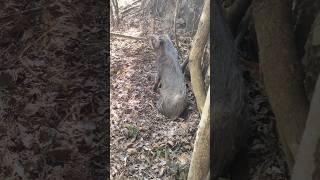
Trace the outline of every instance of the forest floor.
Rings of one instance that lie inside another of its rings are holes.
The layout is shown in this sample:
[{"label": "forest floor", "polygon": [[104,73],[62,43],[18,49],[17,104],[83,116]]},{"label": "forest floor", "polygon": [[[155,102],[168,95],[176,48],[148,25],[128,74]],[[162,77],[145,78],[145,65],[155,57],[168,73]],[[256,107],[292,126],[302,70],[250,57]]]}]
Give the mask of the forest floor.
[{"label": "forest floor", "polygon": [[[245,78],[247,82],[249,97],[249,103],[250,127],[248,143],[248,164],[250,177],[249,180],[289,180],[288,173],[287,165],[285,159],[283,151],[281,149],[281,145],[276,131],[275,118],[268,100],[263,88],[262,82],[253,74],[251,70],[252,66],[245,66],[246,74]],[[248,65],[248,61],[246,64]]]},{"label": "forest floor", "polygon": [[[196,131],[200,118],[196,110],[194,98],[189,88],[188,97],[189,105],[185,117],[173,121],[166,118],[156,110],[155,105],[159,95],[152,91],[156,71],[155,62],[155,57],[153,51],[147,42],[138,40],[124,38],[111,35],[111,67],[110,71],[111,105],[111,141],[110,145],[111,163],[111,178],[136,179],[184,179],[189,165]],[[121,34],[138,37],[146,37],[139,25],[140,21],[138,18],[130,22],[130,27],[126,27],[113,31]],[[187,84],[190,88],[190,80]]]},{"label": "forest floor", "polygon": [[35,180],[73,179],[82,180],[94,179],[98,180],[105,179],[108,173],[108,157],[106,144],[108,131],[106,115],[107,111],[106,101],[107,97],[105,70],[106,55],[107,23],[105,3],[87,0],[62,2],[54,1],[25,1],[7,0],[0,2],[0,120],[0,180],[6,180],[30,179]]}]

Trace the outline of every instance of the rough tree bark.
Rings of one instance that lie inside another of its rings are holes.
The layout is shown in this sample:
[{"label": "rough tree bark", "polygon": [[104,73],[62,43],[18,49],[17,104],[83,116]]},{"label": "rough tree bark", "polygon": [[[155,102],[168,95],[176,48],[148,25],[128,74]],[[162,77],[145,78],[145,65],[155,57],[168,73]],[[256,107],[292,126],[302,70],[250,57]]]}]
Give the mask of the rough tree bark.
[{"label": "rough tree bark", "polygon": [[210,156],[209,158],[210,134],[210,85],[207,92],[207,95],[204,107],[203,106],[203,111],[197,132],[196,139],[194,144],[194,148],[191,162],[188,174],[188,180],[201,180],[206,178],[209,172]]},{"label": "rough tree bark", "polygon": [[192,43],[192,47],[190,51],[189,58],[189,66],[191,77],[191,81],[193,92],[195,96],[198,110],[201,114],[205,99],[205,91],[204,82],[201,70],[201,60],[204,49],[208,38],[209,30],[210,7],[210,0],[205,0],[204,8],[203,9],[198,27],[197,31],[195,35]]},{"label": "rough tree bark", "polygon": [[265,87],[273,110],[277,120],[277,126],[284,148],[288,161],[289,169],[292,169],[295,155],[303,132],[308,111],[308,105],[303,86],[303,76],[296,52],[296,49],[292,29],[290,22],[291,4],[291,0],[254,0],[253,5],[253,13],[259,49],[259,54]]},{"label": "rough tree bark", "polygon": [[319,159],[320,145],[320,120],[319,122],[320,114],[319,108],[320,106],[320,76],[319,76],[314,92],[307,121],[305,130],[300,144],[298,153],[296,157],[296,162],[293,169],[292,180],[304,180],[302,179],[311,180],[318,180],[320,177],[320,163]]},{"label": "rough tree bark", "polygon": [[213,74],[210,79],[213,91],[212,98],[213,103],[211,113],[211,140],[210,152],[211,164],[211,170],[210,174],[214,180],[216,180],[227,171],[234,160],[234,158],[241,148],[245,147],[246,143],[248,126],[247,109],[247,97],[246,88],[244,84],[244,80],[239,67],[239,61],[231,32],[226,20],[222,14],[222,9],[217,0],[213,0],[212,11],[212,24],[211,31],[213,38],[213,45],[210,46],[213,50],[210,66],[211,66]]}]

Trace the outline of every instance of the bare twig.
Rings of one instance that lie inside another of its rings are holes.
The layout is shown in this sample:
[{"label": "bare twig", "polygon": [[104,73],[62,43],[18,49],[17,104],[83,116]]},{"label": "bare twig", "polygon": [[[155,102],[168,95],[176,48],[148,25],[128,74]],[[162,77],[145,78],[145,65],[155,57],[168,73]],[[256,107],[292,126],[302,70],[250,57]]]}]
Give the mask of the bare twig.
[{"label": "bare twig", "polygon": [[153,19],[152,28],[152,34],[155,34],[156,21],[156,17],[157,16],[153,15]]},{"label": "bare twig", "polygon": [[182,63],[181,67],[183,74],[185,71],[185,69],[187,65],[189,62],[189,58],[188,58]]}]

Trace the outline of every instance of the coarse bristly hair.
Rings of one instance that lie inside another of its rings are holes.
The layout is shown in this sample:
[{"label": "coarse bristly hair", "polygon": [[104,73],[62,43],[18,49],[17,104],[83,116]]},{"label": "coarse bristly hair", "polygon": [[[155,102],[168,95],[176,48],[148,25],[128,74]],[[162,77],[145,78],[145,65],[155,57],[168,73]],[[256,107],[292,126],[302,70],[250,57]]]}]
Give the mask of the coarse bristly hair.
[{"label": "coarse bristly hair", "polygon": [[157,60],[158,74],[160,77],[160,82],[161,86],[160,91],[160,98],[157,103],[157,108],[160,113],[172,119],[177,119],[184,109],[186,104],[186,87],[184,77],[178,61],[178,54],[169,36],[166,34],[157,37],[155,36],[152,37],[151,42],[153,47],[157,53]]}]

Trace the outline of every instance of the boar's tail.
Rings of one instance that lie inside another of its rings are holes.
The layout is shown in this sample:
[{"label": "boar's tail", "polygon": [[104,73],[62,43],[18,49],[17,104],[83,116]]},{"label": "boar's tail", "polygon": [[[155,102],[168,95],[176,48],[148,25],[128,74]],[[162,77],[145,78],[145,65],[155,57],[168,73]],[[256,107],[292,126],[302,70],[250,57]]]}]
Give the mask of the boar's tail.
[{"label": "boar's tail", "polygon": [[179,102],[183,100],[185,99],[183,98],[185,98],[183,94],[176,94],[173,99],[173,102]]},{"label": "boar's tail", "polygon": [[176,94],[173,99],[172,101],[173,105],[172,103],[173,107],[171,108],[174,109],[175,113],[174,113],[177,117],[181,114],[185,107],[186,102],[185,101],[185,94]]}]

